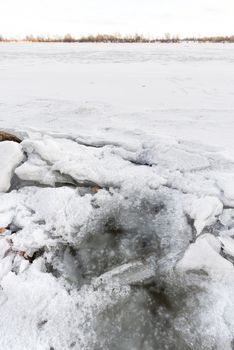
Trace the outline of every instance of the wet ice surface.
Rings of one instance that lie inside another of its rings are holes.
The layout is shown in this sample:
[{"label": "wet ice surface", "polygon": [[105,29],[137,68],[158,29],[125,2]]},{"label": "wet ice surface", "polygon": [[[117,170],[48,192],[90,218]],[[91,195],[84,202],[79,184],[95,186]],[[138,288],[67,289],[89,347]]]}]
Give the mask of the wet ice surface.
[{"label": "wet ice surface", "polygon": [[233,293],[234,271],[234,206],[233,99],[234,76],[232,70],[234,45],[46,45],[4,44],[0,46],[1,78],[0,116],[2,128],[16,132],[23,140],[20,145],[7,141],[0,143],[0,161],[4,166],[0,179],[0,260],[0,311],[0,348],[13,350],[32,349],[52,350],[73,349],[159,350],[168,349],[232,349],[234,336],[234,298]]}]

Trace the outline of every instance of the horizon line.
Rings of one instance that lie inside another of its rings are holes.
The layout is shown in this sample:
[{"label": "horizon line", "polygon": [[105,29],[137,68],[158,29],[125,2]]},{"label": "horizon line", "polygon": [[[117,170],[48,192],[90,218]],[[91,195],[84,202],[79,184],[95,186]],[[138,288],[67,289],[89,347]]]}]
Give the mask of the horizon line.
[{"label": "horizon line", "polygon": [[38,42],[51,43],[55,42],[74,43],[83,43],[87,42],[99,43],[97,42],[103,43],[107,42],[118,43],[155,43],[159,42],[164,43],[176,43],[189,41],[196,42],[207,42],[220,43],[225,42],[234,43],[234,35],[228,35],[194,36],[185,36],[181,37],[178,35],[172,35],[169,33],[167,33],[163,36],[148,36],[141,34],[132,34],[122,35],[117,33],[113,34],[91,34],[80,36],[74,36],[68,33],[63,35],[36,35],[32,34],[19,37],[6,37],[0,34],[0,42]]}]

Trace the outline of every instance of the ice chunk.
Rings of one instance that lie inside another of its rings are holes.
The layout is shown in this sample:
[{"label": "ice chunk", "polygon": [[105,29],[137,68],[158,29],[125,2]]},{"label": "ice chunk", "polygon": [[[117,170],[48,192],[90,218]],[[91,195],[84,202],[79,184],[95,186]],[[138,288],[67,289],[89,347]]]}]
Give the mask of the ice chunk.
[{"label": "ice chunk", "polygon": [[1,259],[0,272],[0,280],[1,282],[2,278],[10,272],[12,268],[12,264],[14,257],[14,256],[15,255],[11,254],[5,257],[6,258]]},{"label": "ice chunk", "polygon": [[16,168],[15,172],[17,175],[21,180],[30,181],[36,182],[40,184],[55,186],[56,183],[74,183],[71,178],[65,177],[67,176],[62,176],[59,172],[53,171],[51,166],[46,163],[48,162],[46,162],[38,156],[34,154],[30,154],[27,161],[20,166]]},{"label": "ice chunk", "polygon": [[121,155],[110,146],[98,148],[93,146],[88,147],[67,139],[54,139],[48,136],[45,136],[36,140],[26,140],[22,142],[23,149],[30,155],[29,160],[21,167],[17,171],[18,176],[23,179],[34,180],[40,178],[40,171],[39,167],[35,168],[35,164],[32,164],[31,155],[39,157],[48,164],[41,164],[41,173],[46,175],[51,183],[56,182],[55,174],[68,175],[79,184],[97,184],[103,187],[120,187],[125,182],[131,183],[137,181],[138,184],[152,184],[156,188],[165,183],[165,179],[159,176],[153,168],[145,166],[144,169],[135,165],[129,158],[129,152],[125,151],[121,152]]},{"label": "ice chunk", "polygon": [[20,231],[19,231],[11,237],[14,249],[14,250],[26,252],[28,256],[33,256],[34,253],[40,250],[40,249],[48,246],[49,247],[56,245],[56,241],[51,239],[48,237],[48,233],[44,232],[46,231],[38,225],[32,225],[32,224],[27,226]]},{"label": "ice chunk", "polygon": [[203,228],[212,224],[216,222],[217,218],[217,216],[221,214],[223,209],[223,205],[220,200],[216,197],[206,196],[207,197],[203,197],[192,200],[192,203],[188,206],[186,207],[186,211],[193,220],[194,218],[194,225],[196,229],[198,235],[202,232]]},{"label": "ice chunk", "polygon": [[10,248],[10,244],[9,243],[5,238],[5,237],[1,238],[0,239],[0,259],[2,259]]},{"label": "ice chunk", "polygon": [[0,193],[0,227],[7,227],[12,221],[15,214],[15,210],[17,206],[19,203],[20,195],[15,192],[10,192],[12,193]]},{"label": "ice chunk", "polygon": [[5,192],[9,190],[11,184],[11,180],[13,173],[14,170],[19,163],[23,160],[24,156],[23,154],[21,145],[12,141],[3,141],[5,142],[0,142],[0,162],[1,166],[0,179],[0,192]]},{"label": "ice chunk", "polygon": [[234,176],[229,175],[225,175],[217,179],[217,184],[221,189],[223,193],[223,200],[225,205],[230,206],[234,206]]},{"label": "ice chunk", "polygon": [[122,285],[132,285],[143,284],[151,279],[155,277],[155,266],[154,266],[148,262],[144,263],[140,261],[137,261],[130,263],[119,266],[103,274],[93,282],[96,287],[104,283],[110,284],[111,283],[115,284],[116,283]]},{"label": "ice chunk", "polygon": [[[222,248],[224,252],[225,253],[233,257],[234,257],[234,240],[229,234],[231,233],[228,231],[226,232],[221,232],[220,236],[218,237],[222,244]],[[232,233],[234,233],[233,231]]]},{"label": "ice chunk", "polygon": [[224,273],[228,279],[228,274],[234,275],[233,265],[219,254],[221,249],[221,243],[219,239],[209,234],[205,234],[198,238],[195,243],[191,244],[181,261],[177,264],[177,268],[182,271],[205,271],[213,278],[218,281],[221,275],[224,279]]},{"label": "ice chunk", "polygon": [[222,214],[220,215],[219,219],[221,223],[225,226],[231,227],[234,226],[234,209],[230,209],[230,208],[228,209],[224,209]]}]

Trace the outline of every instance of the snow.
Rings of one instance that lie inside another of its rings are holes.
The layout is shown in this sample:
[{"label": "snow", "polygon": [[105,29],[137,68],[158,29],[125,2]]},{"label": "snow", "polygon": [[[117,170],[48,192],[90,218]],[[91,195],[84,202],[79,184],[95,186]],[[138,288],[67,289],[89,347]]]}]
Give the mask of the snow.
[{"label": "snow", "polygon": [[234,84],[233,63],[234,45],[208,44],[149,45],[73,44],[44,44],[0,43],[1,76],[0,117],[1,128],[22,137],[21,144],[10,141],[0,142],[1,175],[0,179],[0,348],[9,350],[116,349],[152,350],[170,348],[203,350],[232,350],[234,335],[234,300],[232,287],[234,282],[234,187],[233,88]]},{"label": "snow", "polygon": [[21,146],[14,142],[10,141],[5,141],[0,143],[0,161],[1,165],[0,180],[0,192],[5,192],[9,190],[11,184],[11,180],[13,173],[14,170],[18,164],[22,161],[24,157]]}]

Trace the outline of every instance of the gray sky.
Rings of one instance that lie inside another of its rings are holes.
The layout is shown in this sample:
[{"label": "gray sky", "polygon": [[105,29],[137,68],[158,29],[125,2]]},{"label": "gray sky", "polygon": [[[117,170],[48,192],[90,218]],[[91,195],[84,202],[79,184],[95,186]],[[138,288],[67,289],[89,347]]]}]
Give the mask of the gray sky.
[{"label": "gray sky", "polygon": [[42,35],[61,35],[70,33],[76,36],[100,33],[115,33],[128,34],[137,33],[154,36],[161,36],[168,32],[174,35],[186,36],[197,35],[226,35],[234,34],[234,0],[0,0],[0,34],[7,36],[23,36],[27,34]]}]

